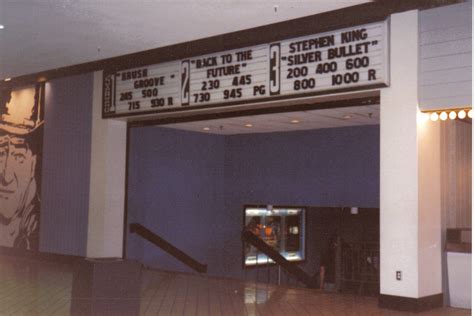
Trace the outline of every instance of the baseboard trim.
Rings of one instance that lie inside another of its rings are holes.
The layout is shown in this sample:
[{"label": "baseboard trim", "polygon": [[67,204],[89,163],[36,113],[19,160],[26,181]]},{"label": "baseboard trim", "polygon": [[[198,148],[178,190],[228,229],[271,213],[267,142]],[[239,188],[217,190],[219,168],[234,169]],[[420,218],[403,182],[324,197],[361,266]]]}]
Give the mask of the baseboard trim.
[{"label": "baseboard trim", "polygon": [[411,312],[421,312],[444,306],[443,305],[443,294],[442,293],[438,294],[432,295],[419,298],[415,298],[396,296],[381,294],[379,295],[378,304],[379,307],[382,308],[400,311]]},{"label": "baseboard trim", "polygon": [[32,260],[59,263],[69,264],[73,264],[79,260],[86,258],[80,256],[60,254],[51,253],[35,251],[28,250],[8,247],[0,246],[0,256],[5,256],[21,258]]}]

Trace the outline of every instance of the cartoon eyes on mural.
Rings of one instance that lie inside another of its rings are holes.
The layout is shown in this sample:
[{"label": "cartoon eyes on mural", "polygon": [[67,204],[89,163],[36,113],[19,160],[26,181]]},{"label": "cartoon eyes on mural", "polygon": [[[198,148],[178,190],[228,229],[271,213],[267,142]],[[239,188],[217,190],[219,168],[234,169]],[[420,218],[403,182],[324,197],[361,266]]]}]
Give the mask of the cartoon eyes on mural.
[{"label": "cartoon eyes on mural", "polygon": [[12,153],[13,158],[14,156],[15,161],[19,163],[19,164],[23,164],[25,160],[26,157],[25,154],[21,153]]},{"label": "cartoon eyes on mural", "polygon": [[14,161],[20,164],[24,163],[28,149],[23,139],[14,138],[10,138],[7,136],[1,139],[0,144],[0,159],[5,160],[9,156],[13,157]]}]

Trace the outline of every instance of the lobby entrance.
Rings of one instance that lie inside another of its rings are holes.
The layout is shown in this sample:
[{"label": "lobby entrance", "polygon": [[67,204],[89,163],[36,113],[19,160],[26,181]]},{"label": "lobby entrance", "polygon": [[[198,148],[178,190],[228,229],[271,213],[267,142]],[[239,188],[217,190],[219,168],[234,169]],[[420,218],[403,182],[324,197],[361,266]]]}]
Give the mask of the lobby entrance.
[{"label": "lobby entrance", "polygon": [[[326,276],[327,290],[334,291],[339,289],[364,294],[378,294],[379,243],[379,107],[374,92],[372,98],[354,98],[342,101],[336,100],[310,106],[303,104],[304,109],[297,111],[284,111],[269,107],[257,114],[204,119],[157,123],[140,122],[130,128],[128,174],[127,224],[140,224],[195,260],[207,275],[288,286],[319,288],[320,284],[320,269],[324,256],[332,256],[333,267],[329,268]],[[126,258],[139,260],[149,268],[169,271],[193,273],[198,270],[183,263],[134,232],[126,235]],[[242,239],[242,233],[253,224],[258,228],[260,239],[306,274],[299,278],[256,246]],[[329,249],[330,240],[339,240],[338,249]]]}]

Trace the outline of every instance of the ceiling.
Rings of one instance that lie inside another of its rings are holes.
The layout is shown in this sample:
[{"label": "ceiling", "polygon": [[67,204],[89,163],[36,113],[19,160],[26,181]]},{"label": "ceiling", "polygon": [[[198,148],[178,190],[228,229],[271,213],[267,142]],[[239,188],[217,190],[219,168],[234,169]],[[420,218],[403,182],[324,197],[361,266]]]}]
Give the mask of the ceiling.
[{"label": "ceiling", "polygon": [[313,110],[294,112],[246,116],[222,119],[198,121],[161,125],[163,127],[205,133],[225,135],[278,132],[282,132],[342,127],[366,125],[375,125],[379,124],[379,105],[367,105],[339,108]]},{"label": "ceiling", "polygon": [[0,0],[0,24],[4,25],[4,29],[0,29],[0,80],[3,79],[126,54],[235,31],[329,11],[370,1],[349,0],[183,0]]},{"label": "ceiling", "polygon": [[[0,80],[38,72],[112,57],[226,33],[288,20],[355,5],[370,1],[351,0],[135,0],[0,0],[0,24],[5,26],[0,31]],[[379,105],[365,106],[258,115],[212,120],[160,125],[164,127],[198,132],[223,135],[276,132],[379,124]],[[252,127],[244,126],[251,123]]]}]

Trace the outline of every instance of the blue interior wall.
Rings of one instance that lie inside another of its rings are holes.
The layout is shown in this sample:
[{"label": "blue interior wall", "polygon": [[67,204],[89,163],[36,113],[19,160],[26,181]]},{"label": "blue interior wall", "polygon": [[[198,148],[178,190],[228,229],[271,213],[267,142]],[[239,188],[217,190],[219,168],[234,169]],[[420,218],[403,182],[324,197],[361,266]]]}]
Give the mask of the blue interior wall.
[{"label": "blue interior wall", "polygon": [[[245,277],[242,267],[242,246],[240,238],[243,222],[243,205],[252,204],[379,207],[379,126],[364,126],[296,132],[221,136],[179,131],[155,127],[138,128],[132,129],[129,168],[129,222],[138,221],[208,266],[210,275],[234,277]],[[127,240],[128,257],[138,259],[151,267],[179,271],[191,271],[147,242],[129,234]],[[308,216],[308,239],[315,239],[319,216]],[[304,264],[312,274],[317,265],[314,247],[310,246],[308,250],[308,261]]]},{"label": "blue interior wall", "polygon": [[[152,127],[131,129],[130,162],[128,184],[128,223],[139,222],[185,251],[199,261],[206,262],[208,258],[217,256],[214,241],[218,235],[219,218],[223,215],[223,175],[224,141],[223,137]],[[147,242],[130,233],[127,244],[127,257],[141,260],[147,265],[172,270],[189,271],[186,267]]]},{"label": "blue interior wall", "polygon": [[345,206],[377,207],[379,203],[379,139],[378,126],[365,126],[282,133],[276,133],[241,135],[227,137],[226,158],[228,165],[226,172],[227,187],[231,187],[240,193],[230,196],[236,198],[231,204],[254,203],[294,205]]},{"label": "blue interior wall", "polygon": [[43,144],[42,179],[40,226],[40,251],[47,252],[82,256],[86,256],[89,195],[92,107],[92,100],[93,78],[91,73],[77,76],[58,79],[48,82],[46,86],[45,113],[45,120]]},{"label": "blue interior wall", "polygon": [[[248,204],[297,205],[327,207],[342,207],[352,206],[377,208],[379,204],[379,126],[365,126],[278,133],[237,135],[226,137],[226,166],[225,171],[226,191],[225,209],[231,219],[234,231],[230,249],[241,249],[241,243],[238,236],[243,224],[242,206]],[[313,274],[318,266],[320,245],[315,245],[313,241],[321,240],[324,235],[320,226],[321,215],[307,210],[307,262],[301,265],[307,272]],[[232,255],[226,257],[227,262],[219,275],[226,274],[226,271],[241,271],[241,262],[234,259],[242,257],[241,252],[235,251]],[[233,276],[239,276],[237,272]]]}]

